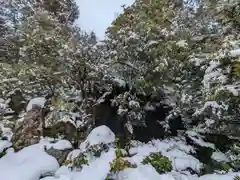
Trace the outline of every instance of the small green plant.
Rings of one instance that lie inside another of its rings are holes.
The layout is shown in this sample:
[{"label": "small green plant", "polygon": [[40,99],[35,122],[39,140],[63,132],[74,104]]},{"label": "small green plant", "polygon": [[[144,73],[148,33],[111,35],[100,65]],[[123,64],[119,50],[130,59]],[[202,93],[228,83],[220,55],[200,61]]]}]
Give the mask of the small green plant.
[{"label": "small green plant", "polygon": [[151,164],[155,169],[158,173],[170,172],[172,170],[172,166],[171,162],[168,158],[164,156],[160,153],[151,153],[149,156],[144,159],[142,163],[145,164]]},{"label": "small green plant", "polygon": [[110,172],[115,173],[122,171],[127,168],[136,168],[136,165],[132,164],[126,160],[125,160],[121,157],[114,159],[112,163],[110,165]]},{"label": "small green plant", "polygon": [[88,161],[87,156],[83,153],[81,153],[81,154],[74,159],[73,159],[72,163],[72,167],[75,168],[82,169],[83,165],[88,165]]},{"label": "small green plant", "polygon": [[113,160],[114,161],[110,163],[110,172],[107,177],[106,180],[115,179],[111,177],[115,176],[114,175],[114,174],[124,170],[124,169],[129,168],[136,168],[136,165],[134,164],[132,164],[123,158],[123,154],[120,148],[119,140],[117,137],[115,140],[116,151],[115,149],[116,158]]}]

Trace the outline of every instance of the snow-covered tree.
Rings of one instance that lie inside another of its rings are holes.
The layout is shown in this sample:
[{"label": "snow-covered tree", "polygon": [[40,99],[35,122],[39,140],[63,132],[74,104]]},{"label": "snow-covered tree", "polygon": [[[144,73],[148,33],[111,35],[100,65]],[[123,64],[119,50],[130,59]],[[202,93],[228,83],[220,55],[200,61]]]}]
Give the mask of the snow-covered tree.
[{"label": "snow-covered tree", "polygon": [[[150,94],[160,88],[165,90],[165,93],[171,97],[174,110],[180,114],[187,124],[202,124],[209,129],[213,127],[223,127],[218,129],[224,131],[229,129],[224,127],[232,121],[238,121],[239,87],[239,65],[238,60],[239,42],[239,1],[233,1],[229,4],[224,1],[220,1],[216,3],[205,1],[151,1],[147,3],[139,0],[135,2],[132,6],[124,9],[124,13],[119,16],[108,29],[106,42],[108,51],[107,57],[109,60],[110,68],[117,74],[125,78],[129,83],[145,93]],[[214,110],[205,112],[207,109]]]}]

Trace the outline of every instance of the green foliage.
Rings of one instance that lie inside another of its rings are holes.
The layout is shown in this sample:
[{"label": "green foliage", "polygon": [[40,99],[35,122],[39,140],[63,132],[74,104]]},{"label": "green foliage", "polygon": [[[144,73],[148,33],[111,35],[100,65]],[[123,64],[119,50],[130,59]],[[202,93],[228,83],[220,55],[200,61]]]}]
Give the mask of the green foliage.
[{"label": "green foliage", "polygon": [[131,163],[126,160],[123,159],[123,157],[119,157],[119,158],[114,159],[112,163],[111,161],[110,167],[110,169],[111,167],[110,172],[115,173],[122,171],[127,168],[136,168],[136,166],[131,164]]},{"label": "green foliage", "polygon": [[109,146],[103,143],[99,144],[98,144],[90,146],[86,152],[92,153],[95,157],[100,157],[102,152],[107,152],[109,150]]},{"label": "green foliage", "polygon": [[238,176],[235,176],[233,180],[240,180],[240,176],[236,175]]},{"label": "green foliage", "polygon": [[88,161],[87,156],[83,153],[81,153],[81,154],[77,156],[77,157],[73,159],[72,163],[72,167],[75,168],[82,169],[83,165],[88,165]]},{"label": "green foliage", "polygon": [[172,166],[171,161],[166,157],[161,155],[163,154],[160,153],[152,153],[144,159],[142,163],[145,164],[150,164],[154,167],[157,172],[161,174],[161,173],[170,172],[172,170]]},{"label": "green foliage", "polygon": [[110,163],[110,173],[114,174],[124,170],[124,169],[129,168],[136,168],[136,165],[132,164],[123,158],[122,149],[121,151],[120,146],[119,142],[120,143],[118,138],[116,138],[115,141],[116,149],[115,151],[116,157],[113,161],[113,162]]},{"label": "green foliage", "polygon": [[234,73],[238,76],[240,76],[240,59],[238,60],[239,62],[236,62],[234,66]]}]

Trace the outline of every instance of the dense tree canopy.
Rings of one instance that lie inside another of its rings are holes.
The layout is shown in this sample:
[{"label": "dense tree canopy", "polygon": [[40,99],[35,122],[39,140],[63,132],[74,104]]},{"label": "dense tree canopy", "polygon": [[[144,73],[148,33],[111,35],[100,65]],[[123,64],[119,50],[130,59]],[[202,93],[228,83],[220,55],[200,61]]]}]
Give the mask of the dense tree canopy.
[{"label": "dense tree canopy", "polygon": [[[112,24],[107,30],[105,40],[98,41],[94,32],[86,33],[74,24],[79,15],[78,7],[74,1],[56,0],[45,1],[35,0],[15,0],[13,1],[1,1],[0,18],[1,50],[0,77],[0,90],[1,98],[5,99],[15,88],[20,88],[26,98],[49,94],[57,94],[59,106],[55,105],[68,111],[67,99],[75,93],[82,97],[76,99],[82,103],[76,105],[79,112],[88,116],[94,117],[95,107],[99,102],[98,98],[110,91],[116,91],[110,98],[112,106],[117,107],[118,116],[127,117],[126,125],[147,125],[143,120],[147,115],[143,107],[144,103],[152,104],[158,101],[168,106],[172,109],[166,121],[170,120],[173,116],[181,118],[187,127],[198,127],[201,131],[208,132],[217,131],[233,135],[237,135],[239,131],[239,118],[240,64],[239,59],[240,55],[239,18],[240,6],[239,1],[217,1],[199,0],[195,1],[171,0],[162,0],[148,1],[136,0],[130,7],[124,7],[124,11]],[[115,90],[116,84],[123,86],[125,90],[120,89]]]}]

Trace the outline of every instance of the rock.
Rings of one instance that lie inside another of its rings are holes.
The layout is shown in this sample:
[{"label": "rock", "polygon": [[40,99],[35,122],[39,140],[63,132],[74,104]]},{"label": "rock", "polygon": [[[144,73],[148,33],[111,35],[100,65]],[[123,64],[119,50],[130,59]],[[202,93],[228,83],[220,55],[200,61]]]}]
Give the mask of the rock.
[{"label": "rock", "polygon": [[81,132],[77,131],[79,130],[71,123],[69,122],[65,122],[59,121],[61,122],[57,122],[57,123],[43,129],[43,133],[44,137],[47,137],[58,138],[60,134],[60,136],[63,136],[63,138],[69,141],[73,144],[77,144],[77,146],[79,142],[82,138]]},{"label": "rock", "polygon": [[73,149],[65,149],[63,150],[55,149],[52,147],[46,150],[46,152],[50,155],[56,158],[56,159],[60,165],[62,165],[66,159],[68,155],[72,150]]},{"label": "rock", "polygon": [[115,97],[113,96],[116,94],[110,93],[106,93],[97,101],[99,102],[93,109],[93,118],[95,123],[95,127],[96,127],[104,125],[108,127],[120,140],[122,142],[124,142],[127,136],[127,131],[124,125],[125,125],[126,120],[127,122],[126,116],[122,116],[118,115],[118,107],[114,106],[112,108],[111,103],[111,99]]},{"label": "rock", "polygon": [[41,113],[40,108],[41,107],[37,106],[33,109],[29,111],[28,111],[26,115],[24,116],[23,121],[17,122],[16,127],[15,127],[12,139],[13,145],[17,150],[19,150],[27,146],[29,146],[38,143],[39,139],[40,141],[41,131]]},{"label": "rock", "polygon": [[163,126],[159,124],[156,122],[148,122],[146,127],[140,126],[134,126],[133,128],[135,139],[146,143],[152,140],[153,139],[162,139],[164,136],[164,131],[165,133]]},{"label": "rock", "polygon": [[152,140],[153,139],[162,139],[165,135],[165,130],[161,124],[159,123],[164,121],[170,111],[169,106],[159,103],[150,103],[148,101],[144,107],[145,114],[145,120],[146,126],[134,126],[133,130],[134,130],[135,139],[143,142],[147,142]]},{"label": "rock", "polygon": [[179,114],[178,116],[174,116],[168,120],[169,129],[172,136],[177,136],[178,132],[178,130],[186,130],[186,129],[182,120],[181,116]]},{"label": "rock", "polygon": [[16,114],[18,115],[23,109],[24,111],[25,104],[26,106],[26,101],[20,89],[17,89],[15,90],[9,94],[8,98],[10,99],[9,103],[8,104],[9,108],[13,110],[15,113]]}]

